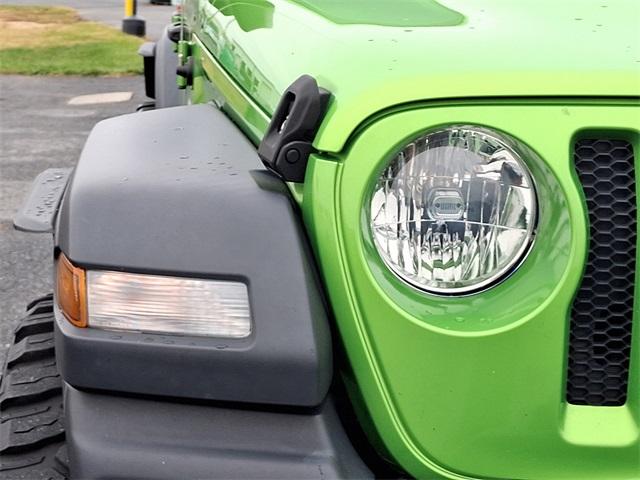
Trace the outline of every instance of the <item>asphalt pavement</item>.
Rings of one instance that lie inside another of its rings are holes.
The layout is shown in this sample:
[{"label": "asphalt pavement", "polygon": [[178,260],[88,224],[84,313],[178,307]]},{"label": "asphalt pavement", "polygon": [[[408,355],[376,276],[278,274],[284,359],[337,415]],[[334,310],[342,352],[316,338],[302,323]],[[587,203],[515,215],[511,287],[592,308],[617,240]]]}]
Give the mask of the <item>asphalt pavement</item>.
[{"label": "asphalt pavement", "polygon": [[[134,112],[137,105],[145,101],[143,78],[139,76],[116,78],[0,76],[0,365],[3,360],[14,328],[29,301],[52,291],[52,241],[50,235],[30,234],[14,231],[12,225],[13,215],[28,193],[33,177],[49,167],[70,167],[75,165],[90,130],[98,121],[121,114]],[[132,92],[131,100],[121,102],[78,105],[68,105],[70,99],[82,95],[111,93],[114,92]]]},{"label": "asphalt pavement", "polygon": [[[33,177],[49,167],[67,167],[75,165],[87,136],[95,123],[106,118],[135,111],[135,107],[146,100],[142,77],[104,78],[78,77],[44,77],[0,76],[0,365],[3,360],[17,321],[23,315],[26,304],[36,297],[52,291],[52,241],[50,235],[35,235],[14,231],[12,225],[13,215],[28,193]],[[0,5],[37,5],[66,6],[76,9],[83,18],[103,23],[119,29],[124,15],[124,0],[0,0]],[[138,15],[146,20],[146,38],[157,41],[176,6],[153,5],[148,1],[138,1]],[[69,100],[79,95],[112,93],[113,92],[132,92],[132,98],[124,102],[81,105],[68,105]]]},{"label": "asphalt pavement", "polygon": [[[34,235],[14,231],[12,227],[13,215],[27,194],[34,177],[46,168],[74,166],[87,136],[94,124],[103,119],[134,111],[136,106],[145,101],[142,77],[109,78],[0,76],[0,363],[4,358],[5,352],[18,319],[23,315],[26,304],[34,298],[52,291],[52,274],[51,261],[52,243],[50,235]],[[124,15],[124,0],[0,0],[0,5],[38,5],[67,6],[76,9],[83,18],[103,23],[119,29]],[[147,0],[138,3],[138,15],[146,20],[146,38],[157,41],[176,6],[153,5]],[[74,97],[86,94],[102,94],[111,92],[133,92],[132,98],[127,102],[81,105],[69,105],[68,101]]]}]

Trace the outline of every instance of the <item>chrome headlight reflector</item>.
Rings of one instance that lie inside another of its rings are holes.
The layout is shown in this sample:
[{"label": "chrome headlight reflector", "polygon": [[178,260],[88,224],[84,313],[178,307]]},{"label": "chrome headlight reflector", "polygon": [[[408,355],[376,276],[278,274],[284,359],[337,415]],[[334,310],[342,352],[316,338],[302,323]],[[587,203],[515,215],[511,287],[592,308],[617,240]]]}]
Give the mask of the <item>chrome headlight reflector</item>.
[{"label": "chrome headlight reflector", "polygon": [[471,293],[494,284],[512,271],[524,258],[532,241],[536,224],[537,202],[533,180],[522,158],[509,141],[494,132],[478,127],[457,126],[434,131],[421,137],[404,147],[384,170],[375,185],[370,204],[370,225],[375,245],[385,264],[400,278],[414,287],[434,294],[460,294]]},{"label": "chrome headlight reflector", "polygon": [[87,290],[87,326],[101,329],[133,331],[150,333],[239,338],[247,337],[251,332],[251,319],[247,286],[241,282],[197,279],[106,271],[88,270],[86,274]]}]

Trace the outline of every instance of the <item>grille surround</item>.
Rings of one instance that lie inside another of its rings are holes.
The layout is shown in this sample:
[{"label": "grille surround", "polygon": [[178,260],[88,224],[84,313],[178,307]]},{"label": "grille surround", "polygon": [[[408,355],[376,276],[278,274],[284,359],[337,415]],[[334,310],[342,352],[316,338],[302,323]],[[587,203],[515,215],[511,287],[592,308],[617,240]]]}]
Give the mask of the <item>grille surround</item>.
[{"label": "grille surround", "polygon": [[637,223],[634,159],[632,144],[625,140],[594,138],[578,140],[573,147],[575,168],[582,185],[589,216],[589,245],[588,258],[581,284],[573,303],[571,316],[566,400],[571,404],[598,406],[620,406],[626,404],[630,363],[635,283]]}]

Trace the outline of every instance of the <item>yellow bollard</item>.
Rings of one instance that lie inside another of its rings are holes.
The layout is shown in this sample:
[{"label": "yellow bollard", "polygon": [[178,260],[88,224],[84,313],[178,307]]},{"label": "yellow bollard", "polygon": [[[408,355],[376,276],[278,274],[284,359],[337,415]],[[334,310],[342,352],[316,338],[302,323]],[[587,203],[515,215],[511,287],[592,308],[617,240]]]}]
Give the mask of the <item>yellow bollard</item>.
[{"label": "yellow bollard", "polygon": [[137,6],[137,2],[134,0],[125,0],[125,17],[130,17],[136,15]]},{"label": "yellow bollard", "polygon": [[135,35],[141,37],[145,36],[145,20],[137,16],[137,0],[124,0],[124,6],[125,16],[122,22],[122,31],[125,33]]}]

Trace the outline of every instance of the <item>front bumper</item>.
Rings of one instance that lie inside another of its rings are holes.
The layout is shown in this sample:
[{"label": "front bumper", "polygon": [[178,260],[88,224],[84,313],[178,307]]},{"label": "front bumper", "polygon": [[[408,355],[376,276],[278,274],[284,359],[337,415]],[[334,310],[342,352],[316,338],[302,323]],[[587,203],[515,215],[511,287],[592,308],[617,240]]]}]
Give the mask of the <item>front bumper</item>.
[{"label": "front bumper", "polygon": [[374,478],[371,473],[359,457],[346,434],[330,398],[312,413],[289,413],[253,410],[88,393],[65,384],[65,411],[67,426],[67,438],[72,478],[92,479],[103,478],[115,479],[240,478]]}]

